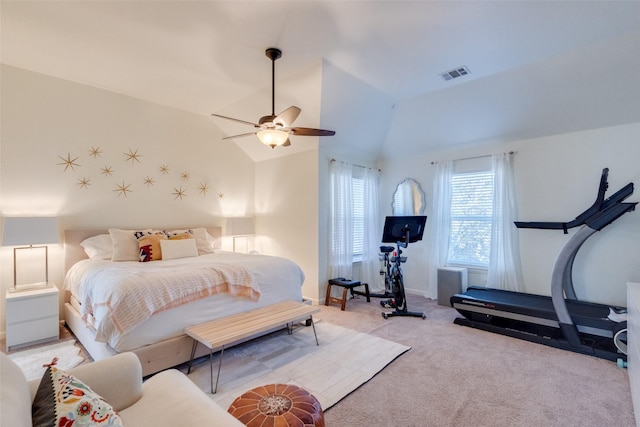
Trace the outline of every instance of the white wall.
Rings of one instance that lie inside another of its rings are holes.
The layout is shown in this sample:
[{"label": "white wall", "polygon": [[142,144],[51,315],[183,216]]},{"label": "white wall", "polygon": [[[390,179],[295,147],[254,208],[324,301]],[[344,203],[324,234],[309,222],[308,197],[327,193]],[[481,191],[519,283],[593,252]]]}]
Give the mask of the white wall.
[{"label": "white wall", "polygon": [[[60,232],[66,228],[223,225],[223,216],[253,215],[254,189],[254,163],[234,143],[221,140],[222,135],[211,118],[157,105],[98,89],[7,66],[2,66],[1,81],[2,122],[0,156],[0,214],[4,216],[21,215],[54,215],[58,217]],[[5,289],[13,285],[11,248],[0,248],[0,288],[3,300]],[[50,278],[61,287],[63,278],[62,245],[54,245],[50,251]],[[78,166],[65,170],[64,160],[68,154]],[[126,196],[116,191],[122,183],[131,187]],[[139,154],[138,161],[126,159],[131,149]],[[99,148],[99,156],[90,155],[91,148]],[[185,195],[182,199],[175,194],[181,187]],[[170,169],[166,174],[159,171],[163,164]],[[111,175],[102,173],[107,166],[113,170]],[[82,179],[89,180],[86,188],[79,185]],[[145,178],[153,179],[153,185],[145,185]],[[4,312],[0,320],[4,330]]]},{"label": "white wall", "polygon": [[[383,182],[381,186],[382,216],[391,214],[391,196],[396,185],[405,177],[411,177],[420,182],[427,196],[427,215],[431,214],[431,204],[434,167],[432,161],[463,158],[515,150],[516,184],[520,218],[524,221],[570,221],[594,202],[602,169],[609,167],[609,196],[629,182],[640,185],[640,146],[637,142],[640,124],[622,126],[584,131],[510,143],[496,143],[430,153],[417,157],[389,160],[383,164]],[[590,238],[580,250],[573,269],[574,283],[578,297],[584,300],[612,304],[626,305],[625,282],[640,280],[640,208],[634,212],[628,213]],[[519,236],[526,292],[545,295],[550,295],[550,279],[556,256],[576,229],[565,235],[561,232],[550,230],[520,229]],[[424,293],[428,288],[427,277],[429,253],[427,242],[431,237],[430,221],[428,219],[424,241],[410,246],[406,253],[410,257],[404,269],[407,289]],[[640,201],[640,188],[636,188],[636,192],[628,201]]]},{"label": "white wall", "polygon": [[298,263],[305,273],[305,281],[303,285],[303,296],[317,302],[320,298],[318,284],[319,276],[318,267],[319,263],[318,240],[318,214],[319,210],[318,195],[318,151],[307,151],[301,153],[256,163],[255,203],[256,215],[256,250],[263,254],[286,257]]}]

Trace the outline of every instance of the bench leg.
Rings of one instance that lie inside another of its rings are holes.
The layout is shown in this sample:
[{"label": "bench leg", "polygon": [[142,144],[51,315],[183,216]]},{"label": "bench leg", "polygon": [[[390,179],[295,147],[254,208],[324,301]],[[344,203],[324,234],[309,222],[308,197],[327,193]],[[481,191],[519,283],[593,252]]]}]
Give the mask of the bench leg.
[{"label": "bench leg", "polygon": [[347,296],[348,289],[345,287],[344,286],[343,291],[341,305],[341,310],[344,311],[345,311],[346,302],[347,298],[348,294]]},{"label": "bench leg", "polygon": [[331,289],[332,285],[329,283],[327,286],[326,297],[325,302],[325,306],[329,306],[331,297]]},{"label": "bench leg", "polygon": [[315,324],[314,324],[312,315],[310,315],[310,321],[313,328],[315,338],[317,346],[319,346],[319,344],[316,331]]},{"label": "bench leg", "polygon": [[222,362],[223,355],[224,353],[224,346],[222,346],[222,348],[220,352],[220,357],[218,367],[217,375],[215,383],[215,387],[214,389],[213,374],[213,362],[212,357],[213,351],[211,348],[210,353],[210,366],[211,388],[211,393],[213,394],[217,393],[217,389],[218,385]]},{"label": "bench leg", "polygon": [[195,354],[198,342],[198,341],[194,339],[192,346],[190,358],[187,374],[189,374],[191,370],[193,361]]}]

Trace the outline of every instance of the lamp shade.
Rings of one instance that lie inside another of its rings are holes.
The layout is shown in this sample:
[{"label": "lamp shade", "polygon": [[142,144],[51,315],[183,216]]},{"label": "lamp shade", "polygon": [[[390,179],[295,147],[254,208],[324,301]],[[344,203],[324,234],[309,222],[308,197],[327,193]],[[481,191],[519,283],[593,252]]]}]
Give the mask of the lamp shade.
[{"label": "lamp shade", "polygon": [[227,219],[226,223],[225,232],[228,235],[238,236],[243,235],[251,235],[255,233],[254,227],[253,218],[247,217],[233,217]]},{"label": "lamp shade", "polygon": [[60,243],[56,217],[4,217],[2,246],[34,245]]}]

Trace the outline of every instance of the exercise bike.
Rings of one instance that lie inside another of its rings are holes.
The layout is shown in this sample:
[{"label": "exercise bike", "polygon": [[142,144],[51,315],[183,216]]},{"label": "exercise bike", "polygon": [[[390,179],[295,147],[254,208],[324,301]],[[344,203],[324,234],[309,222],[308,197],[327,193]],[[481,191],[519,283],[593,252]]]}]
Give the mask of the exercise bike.
[{"label": "exercise bike", "polygon": [[[386,300],[380,301],[380,305],[385,308],[395,308],[395,302],[393,296],[394,296],[392,282],[392,276],[391,271],[392,265],[395,259],[389,255],[396,250],[392,246],[380,246],[379,260],[383,263],[380,271],[380,275],[384,276],[384,292],[377,294],[370,294],[371,297],[386,298]],[[406,262],[406,256],[403,261],[401,258],[401,262]]]},{"label": "exercise bike", "polygon": [[385,294],[388,286],[394,298],[380,303],[384,306],[386,302],[390,307],[395,309],[391,312],[382,312],[382,316],[386,319],[393,316],[416,317],[426,318],[425,313],[409,311],[407,307],[401,264],[405,262],[407,258],[402,256],[402,248],[406,248],[408,244],[421,240],[422,238],[426,221],[426,216],[400,216],[396,217],[386,217],[383,235],[383,243],[389,243],[394,242],[397,248],[393,257],[388,256],[395,249],[391,246],[381,246],[381,251],[384,257],[386,270],[385,275]]}]

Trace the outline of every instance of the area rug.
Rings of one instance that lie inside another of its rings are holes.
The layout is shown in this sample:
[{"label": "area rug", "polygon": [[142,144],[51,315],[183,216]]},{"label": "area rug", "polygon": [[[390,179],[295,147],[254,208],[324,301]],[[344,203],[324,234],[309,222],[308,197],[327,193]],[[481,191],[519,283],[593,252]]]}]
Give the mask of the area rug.
[{"label": "area rug", "polygon": [[[225,351],[217,393],[211,396],[209,356],[198,359],[188,377],[223,408],[228,408],[235,398],[256,386],[277,383],[294,384],[308,391],[316,397],[325,411],[374,376],[401,355],[410,349],[410,347],[329,323],[320,321],[315,324],[319,345],[315,341],[312,327],[297,326],[291,335],[284,331],[279,331],[237,346]],[[219,359],[219,353],[215,353],[213,358],[214,366],[214,382]]]},{"label": "area rug", "polygon": [[55,365],[60,369],[65,370],[79,365],[84,359],[79,353],[81,349],[75,345],[75,340],[68,340],[57,343],[34,348],[13,353],[8,355],[23,371],[28,380],[32,380],[41,378],[47,368],[42,366],[53,362],[54,358],[57,358]]}]

